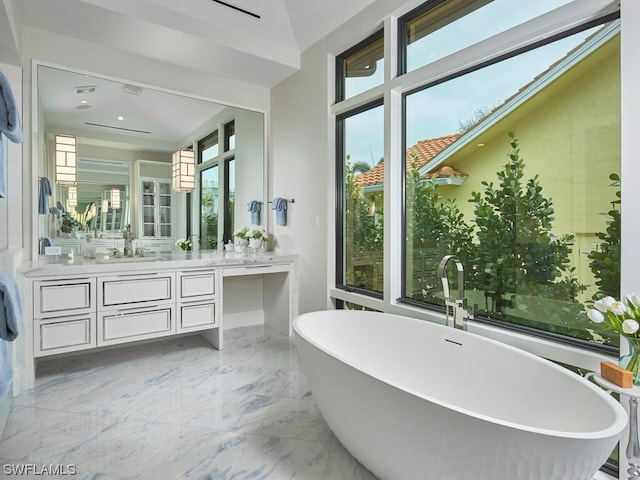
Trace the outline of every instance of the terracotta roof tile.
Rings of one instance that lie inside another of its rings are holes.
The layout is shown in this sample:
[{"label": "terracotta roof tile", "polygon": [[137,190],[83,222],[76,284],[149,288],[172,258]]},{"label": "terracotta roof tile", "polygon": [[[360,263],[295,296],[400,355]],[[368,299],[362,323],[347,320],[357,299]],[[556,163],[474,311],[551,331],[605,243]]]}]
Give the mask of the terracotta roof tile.
[{"label": "terracotta roof tile", "polygon": [[[462,135],[459,133],[456,134],[418,141],[416,144],[408,148],[406,154],[406,160],[407,168],[410,168],[414,160],[410,152],[416,151],[417,157],[415,160],[417,168],[421,167],[443,150],[457,140]],[[384,163],[382,162],[363,173],[356,178],[356,184],[360,186],[374,185],[383,183],[384,177]],[[442,167],[437,170],[429,173],[425,175],[426,179],[432,176],[448,175],[440,170],[451,167]],[[454,170],[453,176],[463,176],[466,174]]]}]

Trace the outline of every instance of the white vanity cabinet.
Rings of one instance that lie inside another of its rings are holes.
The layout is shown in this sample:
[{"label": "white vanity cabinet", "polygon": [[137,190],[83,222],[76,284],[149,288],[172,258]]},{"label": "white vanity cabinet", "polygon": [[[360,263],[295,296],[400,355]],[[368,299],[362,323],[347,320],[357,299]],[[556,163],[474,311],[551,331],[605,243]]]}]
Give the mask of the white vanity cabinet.
[{"label": "white vanity cabinet", "polygon": [[26,388],[33,388],[37,363],[45,357],[79,351],[116,347],[174,335],[198,334],[218,350],[223,350],[223,329],[265,324],[291,336],[291,322],[298,312],[297,287],[297,257],[293,255],[254,257],[220,256],[206,252],[186,259],[182,256],[145,262],[126,259],[106,263],[50,264],[23,270],[21,281],[27,299],[24,306],[26,349],[24,375]]},{"label": "white vanity cabinet", "polygon": [[96,330],[96,277],[83,277],[54,280],[40,280],[33,282],[33,345],[35,357],[81,350],[95,347],[97,343]]},{"label": "white vanity cabinet", "polygon": [[176,334],[175,303],[175,272],[167,271],[104,276],[98,277],[97,283],[98,287],[97,346],[116,344]]},{"label": "white vanity cabinet", "polygon": [[204,269],[200,270],[182,271],[177,273],[177,333],[208,329],[218,326],[218,291],[217,286],[219,282],[217,269]]}]

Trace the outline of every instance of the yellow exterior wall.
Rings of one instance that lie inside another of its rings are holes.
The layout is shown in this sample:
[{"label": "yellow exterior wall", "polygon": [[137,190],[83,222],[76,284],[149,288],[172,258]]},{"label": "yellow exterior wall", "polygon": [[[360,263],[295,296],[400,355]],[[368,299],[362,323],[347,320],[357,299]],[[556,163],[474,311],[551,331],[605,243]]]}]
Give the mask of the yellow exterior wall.
[{"label": "yellow exterior wall", "polygon": [[[473,204],[468,202],[472,191],[482,191],[482,180],[498,182],[496,174],[507,163],[510,150],[507,133],[513,129],[520,143],[520,154],[525,163],[525,180],[538,174],[544,197],[552,198],[556,213],[553,227],[554,233],[591,233],[604,230],[604,219],[601,213],[609,210],[616,189],[610,186],[609,174],[620,172],[620,82],[619,35],[532,98],[493,127],[443,163],[470,174],[463,186],[444,186],[440,192],[456,199],[466,218],[473,219]],[[485,147],[478,147],[477,143],[485,143]]]},{"label": "yellow exterior wall", "polygon": [[466,172],[469,176],[463,186],[442,186],[440,192],[445,196],[454,198],[469,223],[474,219],[474,205],[468,201],[473,191],[482,191],[481,181],[493,182],[495,188],[500,184],[496,174],[507,163],[510,150],[507,132],[514,131],[520,143],[520,154],[525,163],[524,182],[538,174],[543,196],[552,199],[555,212],[552,229],[555,235],[574,234],[576,238],[573,254],[573,265],[577,267],[581,283],[593,285],[593,278],[585,261],[586,255],[597,241],[593,233],[605,230],[608,217],[604,215],[611,207],[617,188],[611,186],[610,173],[620,173],[620,140],[621,120],[620,89],[620,44],[618,35],[576,65],[507,116],[446,160],[445,164]]}]

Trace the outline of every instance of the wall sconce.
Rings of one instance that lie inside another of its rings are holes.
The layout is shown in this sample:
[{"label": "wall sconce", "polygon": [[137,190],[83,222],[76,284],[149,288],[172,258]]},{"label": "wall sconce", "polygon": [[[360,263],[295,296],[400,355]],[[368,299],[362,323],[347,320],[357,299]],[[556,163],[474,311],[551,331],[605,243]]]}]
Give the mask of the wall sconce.
[{"label": "wall sconce", "polygon": [[114,209],[119,209],[120,207],[120,190],[118,189],[112,189],[111,192],[110,196],[111,200],[111,207]]},{"label": "wall sconce", "polygon": [[77,194],[77,188],[74,186],[70,186],[68,189],[68,206],[73,207],[77,206],[77,199],[78,201]]},{"label": "wall sconce", "polygon": [[177,192],[190,192],[194,189],[195,181],[195,153],[191,150],[185,149],[181,149],[173,154],[172,161],[172,170],[173,190]]},{"label": "wall sconce", "polygon": [[109,200],[105,199],[101,201],[103,202],[102,203],[101,207],[102,212],[107,212],[109,208]]},{"label": "wall sconce", "polygon": [[76,145],[76,138],[70,135],[58,134],[55,137],[55,156],[56,178],[56,183],[60,185],[75,185],[77,181]]}]

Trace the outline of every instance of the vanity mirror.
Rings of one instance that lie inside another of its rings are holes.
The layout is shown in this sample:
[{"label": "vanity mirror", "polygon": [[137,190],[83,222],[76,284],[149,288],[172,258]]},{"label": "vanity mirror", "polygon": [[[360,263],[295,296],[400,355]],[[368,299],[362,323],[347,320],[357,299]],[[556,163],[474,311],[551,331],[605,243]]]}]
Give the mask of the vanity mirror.
[{"label": "vanity mirror", "polygon": [[[33,260],[43,251],[43,242],[78,251],[76,244],[83,241],[87,234],[107,240],[122,239],[124,229],[130,230],[139,242],[173,248],[177,238],[184,238],[188,233],[207,237],[201,248],[211,248],[220,245],[232,222],[237,226],[250,225],[251,216],[246,206],[253,201],[265,203],[264,147],[264,113],[241,109],[149,86],[38,63],[34,75],[33,130],[38,133],[34,151],[34,175],[50,180],[52,194],[46,200],[55,213],[40,213],[34,206],[34,225]],[[73,136],[76,142],[77,180],[75,184],[56,184],[55,137],[58,133]],[[171,184],[173,153],[184,147],[195,151],[195,189],[191,195],[173,190]],[[214,171],[218,173],[216,185],[229,185],[229,165],[233,165],[233,191],[216,190],[218,209],[213,211],[208,200],[210,189],[203,193],[200,180]],[[204,139],[220,133],[221,146],[214,154],[198,155],[198,147]],[[158,191],[157,198],[149,195],[150,185]],[[229,143],[229,125],[233,126],[233,142]],[[158,208],[150,210],[148,202],[158,202]],[[216,216],[214,224],[210,220],[212,215]],[[212,223],[218,229],[210,230]]]}]

